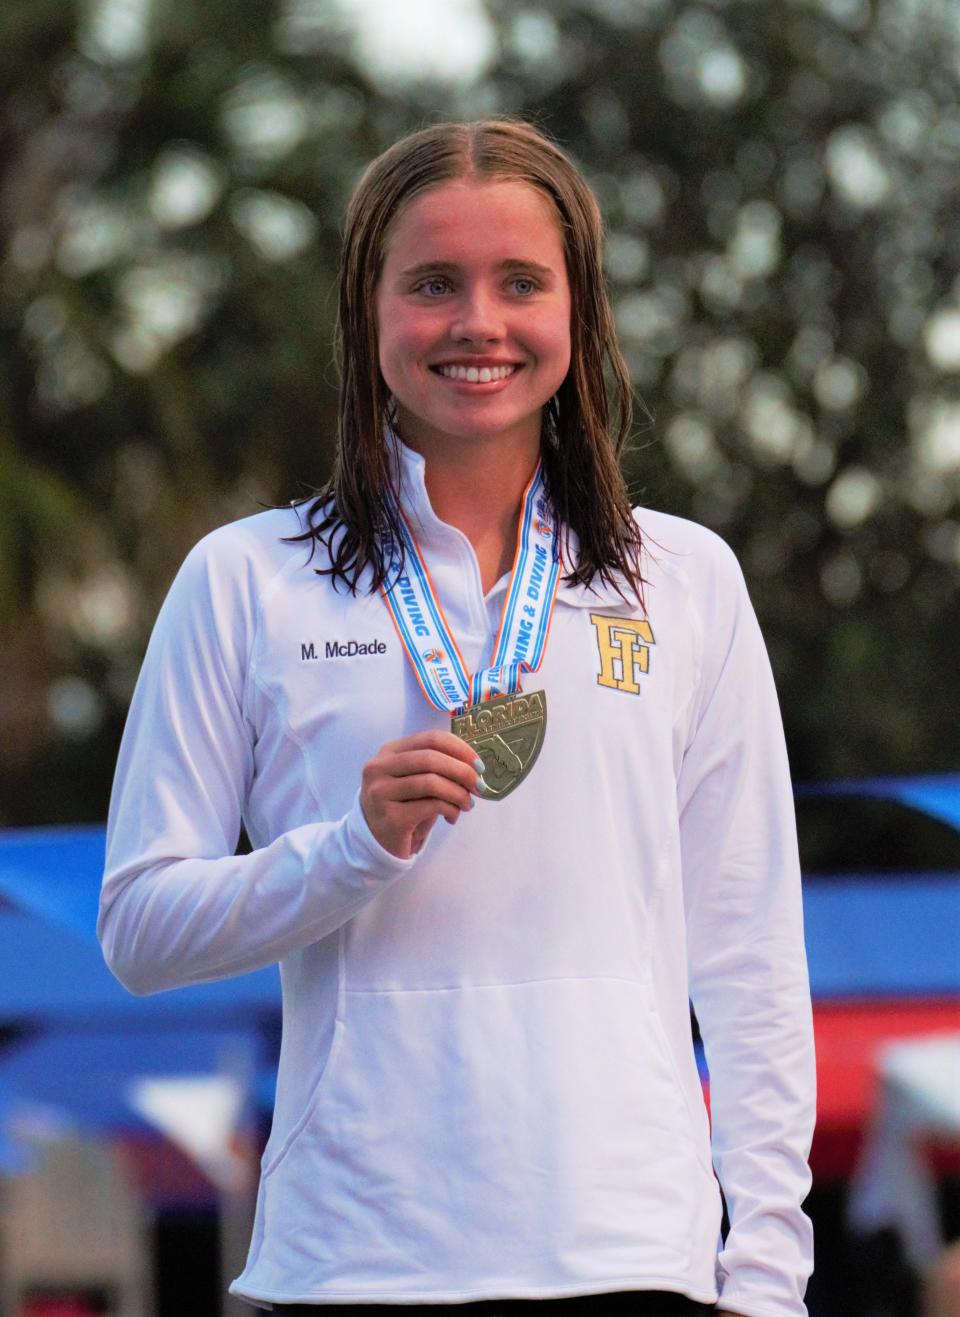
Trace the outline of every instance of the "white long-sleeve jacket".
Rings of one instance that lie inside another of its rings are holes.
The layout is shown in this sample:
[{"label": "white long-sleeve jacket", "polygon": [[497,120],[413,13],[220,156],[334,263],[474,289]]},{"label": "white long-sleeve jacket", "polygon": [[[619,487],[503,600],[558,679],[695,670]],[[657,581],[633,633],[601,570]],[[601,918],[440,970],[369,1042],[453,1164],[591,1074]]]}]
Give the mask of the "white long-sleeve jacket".
[{"label": "white long-sleeve jacket", "polygon": [[[110,968],[131,991],[142,994],[242,973],[281,961],[283,1033],[274,1119],[263,1162],[249,1261],[230,1291],[254,1302],[437,1302],[667,1288],[751,1317],[800,1317],[811,1261],[811,1226],[802,1211],[814,1110],[814,1066],[792,796],[777,699],[761,635],[734,555],[717,536],[694,523],[643,509],[636,514],[648,542],[646,615],[610,590],[560,586],[544,665],[524,686],[547,693],[546,739],[532,774],[502,802],[480,801],[453,826],[438,822],[419,856],[401,861],[373,838],[357,801],[362,764],[385,742],[447,721],[426,703],[379,594],[338,592],[285,537],[300,528],[296,510],[268,511],[214,531],[189,554],[160,613],[133,700],[114,783],[98,932]],[[431,511],[420,457],[402,452],[403,502],[467,665],[488,662],[507,579],[484,596],[470,543]],[[690,1040],[688,993],[701,1025],[711,1077],[712,1141]],[[720,1178],[732,1227],[721,1242]],[[254,851],[233,854],[242,819]]]}]

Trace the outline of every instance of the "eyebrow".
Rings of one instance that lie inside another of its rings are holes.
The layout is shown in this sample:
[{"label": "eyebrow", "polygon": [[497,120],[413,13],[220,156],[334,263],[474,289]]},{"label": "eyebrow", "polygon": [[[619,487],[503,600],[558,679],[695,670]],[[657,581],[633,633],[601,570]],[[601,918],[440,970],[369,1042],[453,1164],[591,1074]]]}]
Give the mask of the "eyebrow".
[{"label": "eyebrow", "polygon": [[[401,278],[409,278],[420,277],[431,274],[444,274],[457,272],[461,267],[455,262],[436,261],[420,263],[401,272]],[[544,276],[549,276],[555,273],[551,267],[545,266],[533,261],[511,258],[500,263],[498,269],[508,272],[518,270],[529,271]]]}]

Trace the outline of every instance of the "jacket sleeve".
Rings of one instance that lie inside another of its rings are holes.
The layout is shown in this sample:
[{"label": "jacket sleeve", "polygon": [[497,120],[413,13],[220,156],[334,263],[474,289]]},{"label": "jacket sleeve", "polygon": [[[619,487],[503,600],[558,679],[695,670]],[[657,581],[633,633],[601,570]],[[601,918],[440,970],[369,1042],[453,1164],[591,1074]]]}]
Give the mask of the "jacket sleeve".
[{"label": "jacket sleeve", "polygon": [[202,541],[186,559],[159,614],[134,694],[120,750],[108,817],[106,861],[97,930],[108,967],[129,990],[137,995],[234,976],[263,967],[337,929],[415,861],[396,858],[379,845],[366,824],[357,798],[341,820],[310,822],[277,836],[270,844],[240,857],[235,854],[243,808],[255,771],[255,732],[245,712],[245,696],[256,617],[256,593],[241,545],[227,527]]},{"label": "jacket sleeve", "polygon": [[718,1260],[719,1307],[751,1317],[799,1317],[806,1312],[803,1298],[812,1263],[812,1227],[800,1207],[811,1185],[807,1162],[815,1116],[815,1071],[810,997],[803,934],[800,876],[791,784],[779,708],[767,654],[738,563],[725,543],[714,539],[713,574],[701,596],[701,673],[678,785],[691,997],[701,1030],[710,1075],[713,1160],[729,1211],[730,1229]]}]

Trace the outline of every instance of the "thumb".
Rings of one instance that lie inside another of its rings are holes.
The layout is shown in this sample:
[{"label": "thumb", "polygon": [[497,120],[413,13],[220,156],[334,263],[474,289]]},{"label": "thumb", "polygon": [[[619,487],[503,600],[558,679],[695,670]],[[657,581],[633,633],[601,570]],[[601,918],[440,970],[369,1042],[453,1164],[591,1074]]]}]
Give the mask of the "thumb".
[{"label": "thumb", "polygon": [[425,843],[428,836],[435,823],[438,816],[434,814],[416,825],[411,833],[411,856],[419,853]]}]

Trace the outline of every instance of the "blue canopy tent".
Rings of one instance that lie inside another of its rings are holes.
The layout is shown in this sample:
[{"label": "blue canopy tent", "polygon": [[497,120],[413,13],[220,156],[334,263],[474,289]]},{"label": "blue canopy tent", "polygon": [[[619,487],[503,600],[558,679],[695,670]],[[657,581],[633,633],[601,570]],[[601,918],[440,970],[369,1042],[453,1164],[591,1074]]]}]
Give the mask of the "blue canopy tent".
[{"label": "blue canopy tent", "polygon": [[[258,1013],[276,1013],[280,1002],[278,973],[275,967],[216,983],[190,987],[143,998],[131,997],[105,967],[94,935],[104,854],[104,828],[89,826],[0,832],[0,897],[8,906],[0,912],[0,958],[6,967],[0,987],[0,1022],[33,1018],[44,1024],[120,1015],[140,1024],[170,1017],[248,1020]],[[960,989],[960,953],[948,933],[960,928],[960,884],[952,874],[887,874],[805,878],[804,897],[812,987],[815,996],[874,993],[941,993]],[[838,781],[798,786],[797,796],[859,796],[893,801],[924,812],[960,831],[960,778],[960,774]]]},{"label": "blue canopy tent", "polygon": [[139,998],[127,992],[107,968],[95,934],[104,855],[104,828],[100,826],[15,830],[0,835],[0,1024],[22,1032],[0,1050],[0,1173],[24,1168],[24,1149],[12,1133],[23,1113],[32,1107],[58,1112],[70,1127],[89,1133],[132,1134],[147,1139],[151,1127],[128,1101],[134,1080],[217,1074],[225,1056],[244,1058],[244,1068],[251,1072],[257,1106],[268,1112],[272,1107],[280,993],[277,967],[219,982]]},{"label": "blue canopy tent", "polygon": [[814,999],[921,997],[945,997],[960,991],[960,882],[954,874],[930,874],[862,875],[807,878],[804,883],[804,921],[811,986]]},{"label": "blue canopy tent", "polygon": [[960,831],[960,773],[950,773],[904,777],[838,780],[800,785],[796,791],[797,796],[850,796],[894,801],[917,810],[941,821]]},{"label": "blue canopy tent", "polygon": [[[278,973],[274,967],[225,981],[138,998],[127,993],[107,970],[94,935],[104,854],[104,829],[99,826],[10,830],[0,838],[0,946],[0,962],[6,967],[0,985],[0,1021],[54,1025],[124,1019],[138,1026],[174,1019],[248,1023],[253,1019],[275,1016],[280,1004]],[[811,980],[815,997],[874,994],[942,994],[960,989],[960,948],[950,933],[960,931],[960,884],[952,874],[807,877],[804,896]],[[797,796],[856,796],[891,800],[921,811],[960,830],[960,773],[928,776],[837,781],[798,786]]]},{"label": "blue canopy tent", "polygon": [[106,967],[95,933],[104,857],[104,828],[100,826],[0,831],[0,902],[0,960],[5,969],[0,986],[0,1021],[64,1024],[122,1018],[140,1026],[156,1020],[232,1019],[249,1025],[252,1020],[275,1013],[280,1003],[279,975],[275,967],[216,983],[194,986],[148,997],[134,997],[121,986]]},{"label": "blue canopy tent", "polygon": [[71,1027],[125,1022],[133,1029],[148,1027],[154,1022],[217,1022],[247,1027],[272,1016],[279,1004],[278,972],[274,967],[238,979],[146,997],[134,997],[115,979],[106,966],[94,934],[64,927],[36,914],[9,907],[0,911],[0,964],[4,965],[0,985],[0,1022],[8,1026]]},{"label": "blue canopy tent", "polygon": [[154,1023],[132,1031],[125,1028],[93,1027],[74,1032],[56,1031],[30,1038],[0,1054],[0,1090],[9,1098],[60,1110],[75,1129],[96,1135],[104,1131],[145,1133],[153,1128],[129,1101],[132,1083],[145,1078],[167,1079],[235,1071],[250,1060],[251,1037],[248,1031],[213,1026],[184,1029],[177,1023],[167,1027]]},{"label": "blue canopy tent", "polygon": [[[214,1063],[216,1037],[234,1030],[261,1051],[255,1091],[265,1113],[271,1109],[280,1005],[278,973],[275,967],[217,983],[184,988],[148,997],[132,997],[117,983],[104,964],[95,931],[104,849],[104,828],[92,826],[11,831],[0,834],[0,1023],[44,1031],[44,1037],[28,1037],[0,1052],[0,1108],[5,1093],[54,1100],[108,1129],[132,1118],[105,1097],[101,1104],[92,1090],[110,1088],[109,1082],[74,1085],[74,1074],[130,1073],[154,1060],[170,1073],[186,1074],[185,1066],[208,1071]],[[960,986],[960,882],[951,874],[807,877],[803,888],[811,982],[815,1000],[956,999]],[[798,787],[798,796],[859,796],[896,801],[960,829],[960,773],[933,776],[832,782]],[[125,1055],[111,1061],[111,1048]]]},{"label": "blue canopy tent", "polygon": [[100,825],[14,829],[0,831],[0,896],[16,909],[36,915],[88,937],[96,925],[100,885],[105,857],[105,829]]}]

